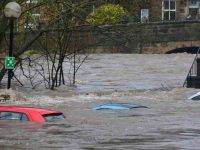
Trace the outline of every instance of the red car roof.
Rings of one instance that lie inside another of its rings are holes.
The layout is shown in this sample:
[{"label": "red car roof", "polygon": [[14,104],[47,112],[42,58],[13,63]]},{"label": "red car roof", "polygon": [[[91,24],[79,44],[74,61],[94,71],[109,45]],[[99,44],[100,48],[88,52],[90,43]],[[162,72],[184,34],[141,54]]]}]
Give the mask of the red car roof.
[{"label": "red car roof", "polygon": [[29,121],[34,122],[42,123],[45,122],[45,116],[52,115],[62,115],[62,112],[57,111],[43,108],[28,107],[22,106],[0,106],[0,112],[4,111],[13,112],[26,114],[26,118],[27,117]]},{"label": "red car roof", "polygon": [[11,111],[23,113],[32,112],[36,112],[41,114],[42,115],[56,113],[61,113],[61,112],[53,110],[42,108],[29,107],[19,106],[0,106],[0,111]]}]

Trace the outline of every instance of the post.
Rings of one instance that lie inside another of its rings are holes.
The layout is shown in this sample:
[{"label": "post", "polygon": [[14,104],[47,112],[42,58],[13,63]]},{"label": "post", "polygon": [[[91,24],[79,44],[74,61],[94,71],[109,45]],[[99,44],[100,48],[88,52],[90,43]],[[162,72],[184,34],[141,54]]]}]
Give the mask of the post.
[{"label": "post", "polygon": [[[14,1],[7,3],[4,9],[4,13],[5,17],[7,17],[9,20],[10,26],[9,24],[10,28],[10,37],[9,41],[10,39],[9,46],[9,60],[7,61],[10,61],[11,56],[12,58],[13,52],[13,37],[14,23],[14,19],[16,19],[20,17],[21,13],[21,8],[19,4]],[[8,68],[8,78],[7,89],[9,89],[11,85],[11,81],[13,74],[12,68],[13,70],[12,62],[11,64],[9,63],[12,67],[10,68]]]},{"label": "post", "polygon": [[[14,23],[14,19],[12,18],[9,19],[10,23],[10,35],[9,39],[10,37],[9,41],[10,39],[9,46],[9,57],[12,57],[13,53],[13,37]],[[8,78],[7,89],[10,89],[12,76],[13,72],[12,69],[8,69]]]},{"label": "post", "polygon": [[197,63],[197,76],[199,76],[200,78],[200,58],[197,57],[196,61]]},{"label": "post", "polygon": [[76,79],[76,50],[74,45],[74,54],[73,59],[74,57],[73,64],[73,85],[75,85]]}]

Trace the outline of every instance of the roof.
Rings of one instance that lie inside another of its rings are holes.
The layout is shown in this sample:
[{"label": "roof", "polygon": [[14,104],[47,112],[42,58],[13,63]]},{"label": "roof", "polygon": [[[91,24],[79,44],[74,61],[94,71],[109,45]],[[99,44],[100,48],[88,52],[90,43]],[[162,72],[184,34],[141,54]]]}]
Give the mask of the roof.
[{"label": "roof", "polygon": [[200,99],[199,96],[200,96],[200,92],[197,93],[189,97],[188,99],[193,100],[195,100]]},{"label": "roof", "polygon": [[54,113],[61,113],[61,112],[53,110],[42,108],[31,107],[19,106],[0,106],[0,111],[13,111],[23,113],[32,112],[36,112],[41,114],[42,115]]}]

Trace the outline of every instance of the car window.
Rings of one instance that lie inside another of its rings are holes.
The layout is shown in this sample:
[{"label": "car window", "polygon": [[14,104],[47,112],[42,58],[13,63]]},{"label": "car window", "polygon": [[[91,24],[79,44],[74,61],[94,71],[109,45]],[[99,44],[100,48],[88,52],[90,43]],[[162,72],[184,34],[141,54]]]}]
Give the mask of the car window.
[{"label": "car window", "polygon": [[24,114],[22,114],[21,117],[21,121],[28,121],[28,119],[26,115]]},{"label": "car window", "polygon": [[200,100],[200,95],[193,97],[192,100]]},{"label": "car window", "polygon": [[22,113],[12,112],[0,112],[0,120],[15,120],[24,121],[28,121],[28,119],[26,115]]},{"label": "car window", "polygon": [[61,113],[54,113],[52,114],[47,114],[43,115],[44,118],[46,122],[52,122],[62,120],[66,117]]}]

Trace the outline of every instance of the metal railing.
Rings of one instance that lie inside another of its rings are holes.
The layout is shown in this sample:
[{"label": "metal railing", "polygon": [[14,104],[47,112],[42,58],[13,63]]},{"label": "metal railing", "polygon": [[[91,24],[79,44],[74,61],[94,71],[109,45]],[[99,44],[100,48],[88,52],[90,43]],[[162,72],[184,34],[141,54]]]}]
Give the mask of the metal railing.
[{"label": "metal railing", "polygon": [[199,57],[200,47],[199,47],[195,57],[189,71],[183,85],[183,87],[186,87],[187,86],[187,82],[188,78],[192,78],[192,76],[197,76],[197,60]]}]

